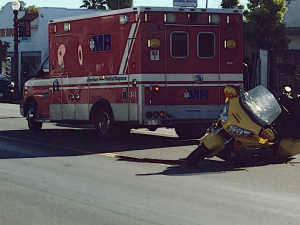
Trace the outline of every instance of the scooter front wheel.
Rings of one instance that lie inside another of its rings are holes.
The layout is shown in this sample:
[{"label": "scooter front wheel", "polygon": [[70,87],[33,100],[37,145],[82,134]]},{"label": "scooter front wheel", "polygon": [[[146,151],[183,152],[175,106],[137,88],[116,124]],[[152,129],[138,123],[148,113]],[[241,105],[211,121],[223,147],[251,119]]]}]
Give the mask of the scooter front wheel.
[{"label": "scooter front wheel", "polygon": [[192,152],[186,159],[186,163],[188,166],[192,166],[196,165],[199,161],[203,159],[209,155],[210,151],[204,144],[202,144]]}]

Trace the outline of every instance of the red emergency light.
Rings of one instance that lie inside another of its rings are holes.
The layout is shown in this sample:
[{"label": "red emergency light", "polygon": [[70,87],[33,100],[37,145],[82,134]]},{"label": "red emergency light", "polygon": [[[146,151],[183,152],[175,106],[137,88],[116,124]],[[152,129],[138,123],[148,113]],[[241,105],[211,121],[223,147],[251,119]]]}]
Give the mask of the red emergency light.
[{"label": "red emergency light", "polygon": [[227,23],[230,24],[234,24],[239,22],[239,17],[236,15],[230,15],[232,16],[227,16]]},{"label": "red emergency light", "polygon": [[158,16],[156,14],[150,13],[145,13],[145,17],[143,18],[145,18],[145,22],[156,22],[158,20]]},{"label": "red emergency light", "polygon": [[130,14],[129,18],[130,16],[130,22],[136,22],[137,20],[137,13],[133,13],[131,14]]},{"label": "red emergency light", "polygon": [[50,24],[49,27],[49,33],[51,34],[56,33],[57,28],[56,30],[56,24]]}]

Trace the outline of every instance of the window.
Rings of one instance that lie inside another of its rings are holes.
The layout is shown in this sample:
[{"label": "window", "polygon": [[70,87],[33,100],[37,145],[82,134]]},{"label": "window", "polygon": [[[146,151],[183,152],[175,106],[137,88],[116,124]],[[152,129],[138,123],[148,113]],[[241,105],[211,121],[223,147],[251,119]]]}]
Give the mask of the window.
[{"label": "window", "polygon": [[41,52],[39,51],[32,51],[30,52],[22,52],[21,55],[21,68],[22,68],[21,72],[22,76],[31,76],[35,74],[39,69],[41,62]]},{"label": "window", "polygon": [[200,32],[198,35],[198,56],[202,58],[210,58],[214,57],[215,53],[215,37],[214,33],[208,32]]},{"label": "window", "polygon": [[171,47],[170,52],[171,50],[171,56],[175,58],[186,58],[188,55],[188,34],[185,32],[177,32],[177,31],[171,33],[170,42],[171,40]]}]

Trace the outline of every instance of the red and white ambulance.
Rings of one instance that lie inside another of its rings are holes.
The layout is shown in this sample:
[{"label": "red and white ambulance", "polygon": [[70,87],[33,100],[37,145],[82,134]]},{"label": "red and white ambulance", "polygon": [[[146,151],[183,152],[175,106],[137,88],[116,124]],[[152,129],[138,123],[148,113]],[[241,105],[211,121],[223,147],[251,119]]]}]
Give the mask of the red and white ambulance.
[{"label": "red and white ambulance", "polygon": [[223,89],[225,85],[241,86],[243,82],[243,63],[242,11],[233,9],[170,8],[162,7],[136,7],[136,8],[108,11],[99,11],[99,13],[53,20],[49,24],[49,58],[42,66],[36,77],[26,82],[24,86],[23,101],[21,105],[21,114],[28,119],[28,125],[31,130],[39,130],[44,122],[85,123],[93,123],[97,129],[100,137],[105,138],[128,131],[132,128],[146,127],[150,130],[154,130],[158,127],[174,128],[181,138],[200,137],[206,129],[208,124],[217,118],[224,102]]}]

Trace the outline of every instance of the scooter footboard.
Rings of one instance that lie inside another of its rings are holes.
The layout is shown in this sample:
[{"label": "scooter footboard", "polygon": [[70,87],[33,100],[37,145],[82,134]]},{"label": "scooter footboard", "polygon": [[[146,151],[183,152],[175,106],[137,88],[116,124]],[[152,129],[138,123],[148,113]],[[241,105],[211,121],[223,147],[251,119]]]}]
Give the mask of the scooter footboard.
[{"label": "scooter footboard", "polygon": [[285,139],[280,142],[278,149],[275,154],[275,156],[282,157],[286,157],[296,155],[300,153],[300,139],[299,139],[287,138],[289,139]]}]

